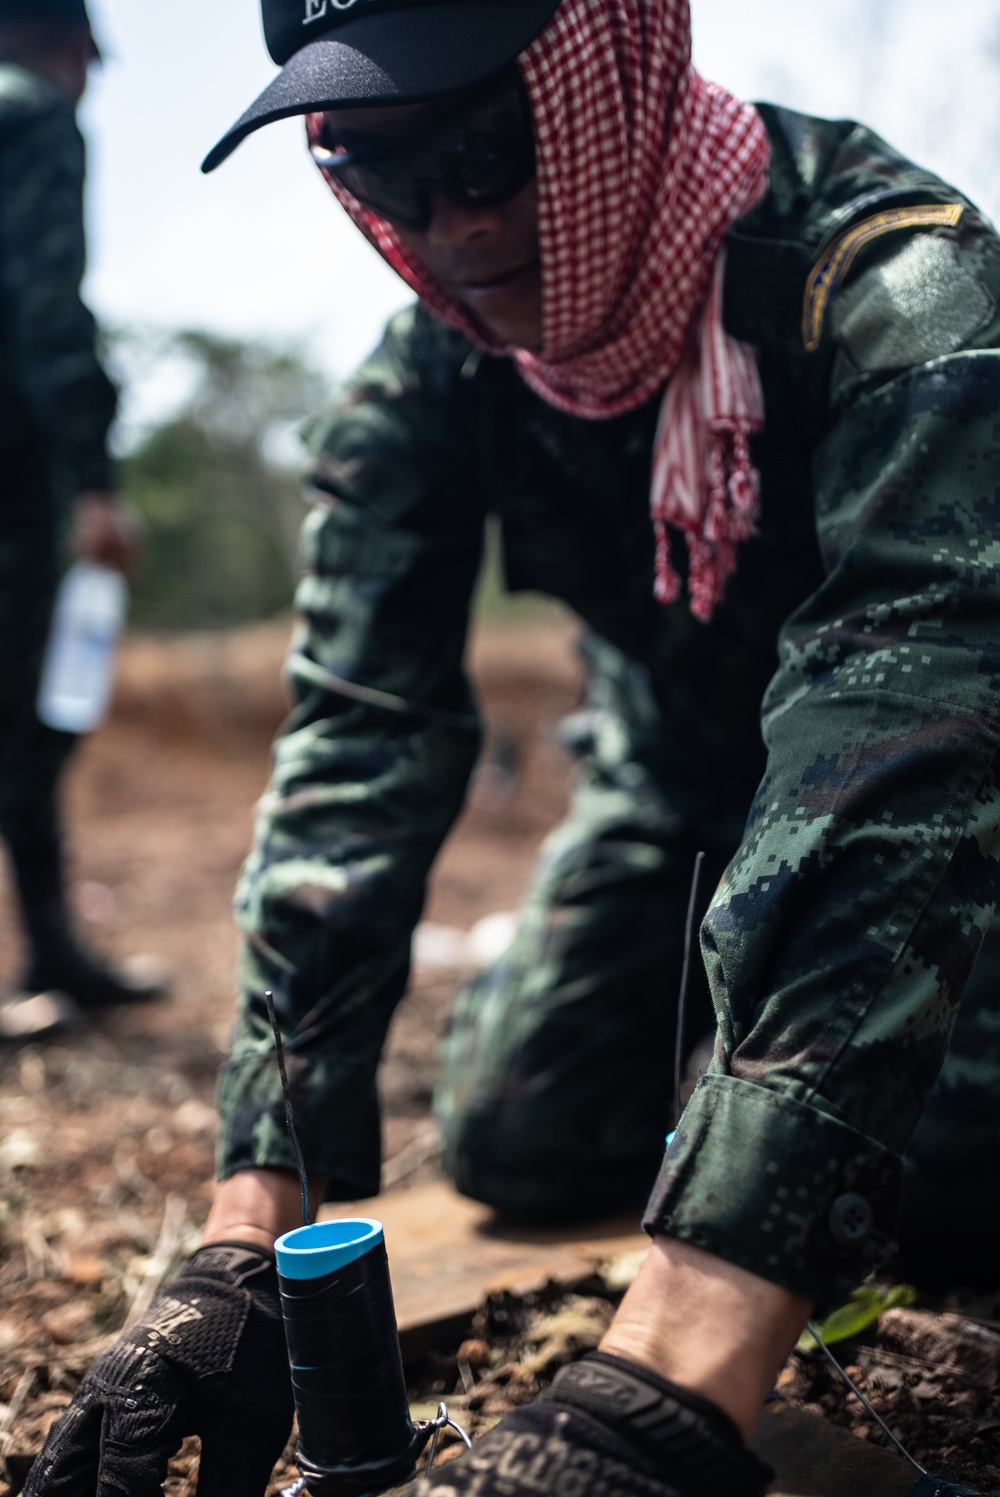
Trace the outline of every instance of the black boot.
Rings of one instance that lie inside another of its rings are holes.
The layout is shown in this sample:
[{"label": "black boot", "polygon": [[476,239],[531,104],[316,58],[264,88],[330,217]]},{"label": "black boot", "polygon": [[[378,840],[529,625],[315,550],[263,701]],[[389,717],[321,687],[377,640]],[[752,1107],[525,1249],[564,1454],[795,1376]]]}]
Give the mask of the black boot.
[{"label": "black boot", "polygon": [[119,970],[89,951],[76,934],[65,897],[60,849],[54,844],[43,849],[33,847],[29,856],[20,856],[13,848],[13,863],[30,956],[21,987],[25,993],[59,992],[74,1000],[80,1008],[91,1009],[150,1001],[164,996],[168,986],[163,972],[152,970],[153,964],[140,958]]},{"label": "black boot", "polygon": [[60,926],[51,926],[44,941],[32,940],[33,955],[22,984],[24,991],[36,993],[55,991],[71,997],[81,1008],[90,1009],[146,1002],[162,998],[168,989],[164,973],[151,970],[151,964],[127,964],[120,968],[114,967],[85,949],[65,921]]}]

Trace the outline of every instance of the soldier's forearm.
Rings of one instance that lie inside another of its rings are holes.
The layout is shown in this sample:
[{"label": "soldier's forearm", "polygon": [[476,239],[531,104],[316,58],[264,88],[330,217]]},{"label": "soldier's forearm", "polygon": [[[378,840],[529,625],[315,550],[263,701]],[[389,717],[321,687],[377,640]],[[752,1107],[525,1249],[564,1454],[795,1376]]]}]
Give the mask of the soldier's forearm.
[{"label": "soldier's forearm", "polygon": [[[252,1169],[239,1172],[217,1185],[212,1207],[203,1232],[203,1244],[221,1241],[245,1242],[270,1249],[278,1236],[302,1224],[302,1207],[299,1183],[293,1172],[279,1169]],[[309,1185],[311,1207],[315,1208],[323,1198],[326,1181],[310,1176]]]},{"label": "soldier's forearm", "polygon": [[747,1441],[752,1439],[763,1403],[812,1310],[811,1302],[722,1259],[678,1239],[662,1236],[655,1238],[649,1254],[602,1343],[602,1349],[632,1359],[712,1401],[733,1420]]}]

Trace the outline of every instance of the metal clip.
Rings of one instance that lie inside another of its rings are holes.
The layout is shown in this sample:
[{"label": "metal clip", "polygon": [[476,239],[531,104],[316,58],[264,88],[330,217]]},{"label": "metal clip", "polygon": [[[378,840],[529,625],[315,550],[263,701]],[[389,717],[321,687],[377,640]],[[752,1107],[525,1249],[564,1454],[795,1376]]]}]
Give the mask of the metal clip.
[{"label": "metal clip", "polygon": [[446,1403],[442,1401],[438,1406],[437,1414],[433,1419],[425,1423],[422,1428],[432,1432],[426,1459],[425,1472],[429,1473],[433,1466],[441,1433],[446,1427],[455,1430],[468,1448],[472,1449],[472,1441],[464,1428],[451,1418]]}]

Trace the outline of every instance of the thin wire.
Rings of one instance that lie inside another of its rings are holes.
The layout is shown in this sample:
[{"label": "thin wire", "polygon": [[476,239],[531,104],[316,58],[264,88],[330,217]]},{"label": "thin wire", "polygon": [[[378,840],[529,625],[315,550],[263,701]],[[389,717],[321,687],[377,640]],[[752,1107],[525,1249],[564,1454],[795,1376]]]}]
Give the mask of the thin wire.
[{"label": "thin wire", "polygon": [[684,952],[677,1012],[674,1059],[674,1127],[679,1122],[681,1111],[682,1070],[691,951],[698,892],[702,866],[705,856],[704,851],[699,851],[696,856],[692,878],[685,927]]},{"label": "thin wire", "polygon": [[301,1191],[303,1222],[306,1226],[311,1225],[307,1175],[295,1128],[290,1089],[287,1077],[282,1039],[277,1021],[272,990],[267,990],[264,995],[269,1020],[273,1034],[287,1128],[296,1163]]},{"label": "thin wire", "polygon": [[844,1368],[823,1340],[817,1328],[812,1321],[808,1321],[807,1327],[820,1348],[844,1381],[901,1454],[923,1476],[927,1476],[927,1472],[906,1449],[898,1438],[890,1429],[884,1419],[880,1416],[864,1393],[857,1387]]},{"label": "thin wire", "polygon": [[445,1428],[452,1428],[457,1432],[468,1449],[472,1448],[473,1442],[463,1427],[450,1417],[446,1403],[440,1402],[438,1406],[437,1415],[429,1422],[433,1432],[427,1454],[425,1468],[425,1475],[431,1471],[436,1457],[440,1435]]}]

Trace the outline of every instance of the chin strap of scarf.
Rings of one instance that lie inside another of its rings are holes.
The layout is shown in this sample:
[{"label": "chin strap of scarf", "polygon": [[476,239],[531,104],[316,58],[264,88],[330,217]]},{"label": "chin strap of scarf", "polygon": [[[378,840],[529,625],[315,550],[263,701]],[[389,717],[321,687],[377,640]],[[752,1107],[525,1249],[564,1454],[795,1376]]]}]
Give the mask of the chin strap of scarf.
[{"label": "chin strap of scarf", "polygon": [[537,353],[504,346],[441,286],[386,222],[364,208],[328,176],[337,197],[381,254],[435,312],[480,347],[513,358],[524,380],[548,403],[585,419],[607,419],[637,407],[664,391],[651,473],[651,511],[656,534],[655,594],[663,604],[677,600],[681,586],[670,557],[670,531],[684,535],[689,553],[689,608],[698,619],[709,619],[737,562],[737,546],[755,531],[759,480],[751,463],[749,440],[763,423],[763,399],[753,350],[728,336],[721,320],[725,233],[766,194],[769,146],[757,111],[700,77],[691,66],[688,0],[562,0],[551,21],[517,60],[530,102],[535,137],[543,304],[543,345]]}]

